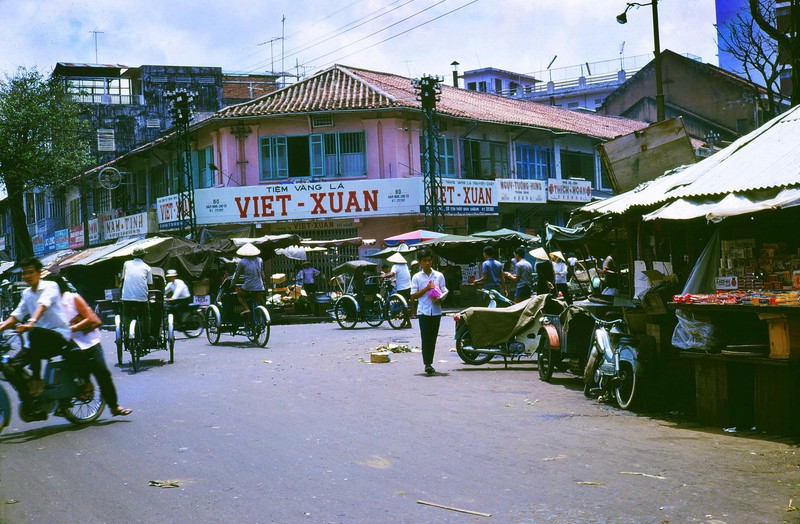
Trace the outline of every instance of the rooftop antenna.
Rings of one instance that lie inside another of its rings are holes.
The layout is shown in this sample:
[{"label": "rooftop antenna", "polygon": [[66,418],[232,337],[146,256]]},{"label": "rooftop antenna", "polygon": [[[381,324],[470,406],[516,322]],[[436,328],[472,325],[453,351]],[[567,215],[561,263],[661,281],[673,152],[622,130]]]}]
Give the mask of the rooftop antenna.
[{"label": "rooftop antenna", "polygon": [[585,64],[586,65],[586,69],[588,74],[588,76],[590,76],[592,75],[589,64],[587,61]]},{"label": "rooftop antenna", "polygon": [[283,40],[283,37],[274,37],[264,42],[262,42],[258,44],[259,46],[264,45],[268,43],[270,44],[271,58],[271,71],[274,75],[275,71],[274,62],[274,58],[273,45],[276,40]]},{"label": "rooftop antenna", "polygon": [[285,13],[282,17],[282,22],[281,45],[281,79],[282,77],[281,86],[285,88],[285,80],[283,80],[285,71],[284,61],[285,57],[284,53],[285,31]]},{"label": "rooftop antenna", "polygon": [[620,61],[620,70],[624,70],[624,53],[625,41],[621,41],[623,42],[620,45],[619,51]]},{"label": "rooftop antenna", "polygon": [[93,33],[94,38],[95,52],[95,64],[99,64],[98,55],[98,46],[97,35],[100,34],[104,34],[104,32],[103,31],[99,31],[95,29],[88,32]]},{"label": "rooftop antenna", "polygon": [[408,75],[410,77],[412,76],[410,68],[410,63],[414,62],[412,61],[414,60],[403,60],[405,61],[401,61],[406,64]]},{"label": "rooftop antenna", "polygon": [[552,81],[552,71],[549,70],[557,58],[557,55],[554,55],[554,56],[551,60],[546,68],[548,70],[549,74],[549,80]]}]

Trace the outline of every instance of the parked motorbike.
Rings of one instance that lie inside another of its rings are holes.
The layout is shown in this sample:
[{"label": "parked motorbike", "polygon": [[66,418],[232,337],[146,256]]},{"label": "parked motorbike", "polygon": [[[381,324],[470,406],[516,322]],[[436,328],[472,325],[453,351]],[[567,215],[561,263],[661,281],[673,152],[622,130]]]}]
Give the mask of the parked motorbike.
[{"label": "parked motorbike", "polygon": [[532,356],[541,345],[543,339],[548,337],[547,331],[543,328],[543,321],[546,315],[557,315],[566,308],[566,304],[548,295],[539,295],[506,308],[478,307],[469,308],[454,316],[456,327],[455,337],[457,353],[464,363],[471,365],[480,365],[488,363],[496,356],[502,356],[506,368],[509,362]]},{"label": "parked motorbike", "polygon": [[[9,383],[17,392],[20,398],[19,417],[25,422],[46,420],[50,414],[63,417],[75,424],[84,424],[95,421],[101,414],[105,406],[99,390],[88,376],[84,377],[74,371],[70,363],[63,360],[48,362],[44,372],[45,389],[38,395],[29,395],[29,386],[30,374],[16,357],[21,348],[21,337],[15,333],[6,331],[0,337],[0,379]],[[4,388],[0,387],[0,432],[10,423],[11,407],[10,399]]]},{"label": "parked motorbike", "polygon": [[498,291],[493,289],[489,289],[479,288],[478,291],[484,294],[488,303],[486,307],[491,308],[496,308],[498,307],[503,308],[508,307],[514,305],[514,302],[508,298]]},{"label": "parked motorbike", "polygon": [[623,319],[607,321],[594,317],[596,326],[590,354],[584,372],[584,392],[587,397],[615,398],[620,408],[627,410],[635,406],[639,402],[641,395],[643,370],[637,339],[625,332],[625,324]]}]

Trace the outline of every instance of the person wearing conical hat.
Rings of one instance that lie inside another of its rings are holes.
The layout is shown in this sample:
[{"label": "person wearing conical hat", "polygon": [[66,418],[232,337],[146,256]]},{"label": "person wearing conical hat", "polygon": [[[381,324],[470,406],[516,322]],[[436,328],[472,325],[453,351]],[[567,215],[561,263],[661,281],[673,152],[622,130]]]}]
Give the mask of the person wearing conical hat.
[{"label": "person wearing conical hat", "polygon": [[554,251],[549,254],[552,261],[555,279],[555,285],[556,291],[561,293],[568,305],[572,303],[567,281],[568,267],[566,263],[564,255],[559,251]]},{"label": "person wearing conical hat", "polygon": [[265,278],[263,272],[263,261],[259,256],[261,251],[251,243],[246,243],[237,250],[236,254],[241,257],[238,263],[232,279],[235,286],[241,276],[243,282],[236,289],[238,300],[243,307],[242,316],[246,315],[250,313],[249,305],[247,300],[249,295],[253,295],[258,304],[263,304],[263,293],[265,289]]},{"label": "person wearing conical hat", "polygon": [[[387,262],[391,262],[393,265],[390,270],[382,275],[382,278],[394,278],[396,292],[404,297],[409,305],[411,300],[411,274],[406,260],[404,256],[397,252],[387,258]],[[403,326],[410,327],[410,321]]]},{"label": "person wearing conical hat", "polygon": [[537,276],[536,295],[552,293],[555,288],[555,278],[553,266],[547,253],[544,248],[538,247],[529,252],[537,261],[534,267]]}]

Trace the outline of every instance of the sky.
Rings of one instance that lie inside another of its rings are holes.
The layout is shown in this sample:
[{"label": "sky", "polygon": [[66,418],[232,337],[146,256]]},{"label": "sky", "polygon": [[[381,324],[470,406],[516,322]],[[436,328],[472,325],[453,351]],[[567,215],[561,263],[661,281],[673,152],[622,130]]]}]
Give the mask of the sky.
[{"label": "sky", "polygon": [[[132,67],[150,65],[219,66],[226,72],[257,73],[282,70],[307,76],[336,63],[414,77],[432,73],[450,80],[453,60],[460,62],[459,71],[495,67],[524,74],[545,70],[553,58],[552,69],[604,61],[615,66],[621,57],[653,54],[652,8],[630,8],[626,25],[617,24],[615,17],[625,9],[625,0],[335,0],[229,0],[225,1],[187,0],[0,0],[0,75],[14,75],[20,66],[48,74],[58,62],[121,64]],[[658,0],[661,48],[700,56],[704,62],[717,65],[714,0]]]}]

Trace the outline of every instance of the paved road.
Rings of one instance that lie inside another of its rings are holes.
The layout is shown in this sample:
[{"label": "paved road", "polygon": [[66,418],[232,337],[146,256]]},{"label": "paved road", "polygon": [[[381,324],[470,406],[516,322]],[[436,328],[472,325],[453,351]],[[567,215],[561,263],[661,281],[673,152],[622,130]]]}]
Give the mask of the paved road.
[{"label": "paved road", "polygon": [[[440,374],[425,377],[419,353],[397,354],[389,364],[368,364],[370,348],[388,341],[417,343],[417,330],[394,331],[387,327],[341,331],[335,324],[275,326],[267,349],[253,349],[241,338],[223,337],[221,347],[209,347],[204,340],[178,342],[175,365],[165,364],[166,352],[153,352],[140,373],[132,374],[127,365],[112,368],[123,403],[136,409],[130,418],[105,416],[96,424],[78,428],[59,418],[27,425],[16,418],[0,437],[0,523],[100,522],[417,523],[628,523],[701,522],[712,523],[799,522],[800,512],[785,511],[791,499],[800,507],[800,452],[789,442],[737,435],[629,413],[583,398],[578,379],[559,375],[551,385],[539,382],[534,365],[466,367],[452,351],[453,323],[445,319],[435,365]],[[492,514],[481,517],[418,504],[418,500]],[[148,486],[149,481],[177,481],[179,487],[168,489]],[[114,361],[110,334],[105,339],[108,361]]]}]

